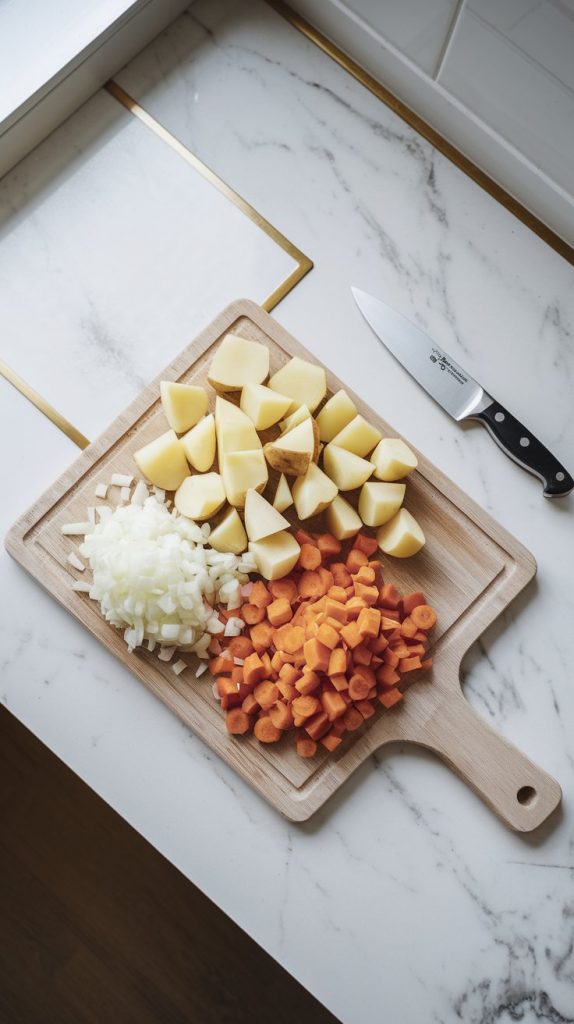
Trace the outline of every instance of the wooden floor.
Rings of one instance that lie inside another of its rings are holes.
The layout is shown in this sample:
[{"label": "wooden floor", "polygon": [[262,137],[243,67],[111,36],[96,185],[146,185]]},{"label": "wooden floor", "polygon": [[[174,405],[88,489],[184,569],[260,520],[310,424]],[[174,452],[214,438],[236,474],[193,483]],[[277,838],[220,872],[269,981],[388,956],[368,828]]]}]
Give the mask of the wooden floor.
[{"label": "wooden floor", "polygon": [[0,1024],[213,1024],[337,1024],[336,1019],[3,708],[0,712]]}]

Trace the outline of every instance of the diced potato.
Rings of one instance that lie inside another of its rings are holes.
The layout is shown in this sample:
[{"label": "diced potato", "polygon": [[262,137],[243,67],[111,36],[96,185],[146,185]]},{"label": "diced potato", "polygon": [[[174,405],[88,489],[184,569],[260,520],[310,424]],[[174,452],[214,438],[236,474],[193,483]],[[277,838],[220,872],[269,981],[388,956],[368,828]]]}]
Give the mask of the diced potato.
[{"label": "diced potato", "polygon": [[325,448],[323,455],[323,466],[326,473],[336,484],[339,489],[346,491],[361,487],[372,474],[373,470],[372,463],[343,448],[330,443]]},{"label": "diced potato", "polygon": [[177,433],[184,433],[196,424],[207,412],[208,402],[207,393],[203,387],[168,381],[160,381],[160,395],[163,408],[170,427]]},{"label": "diced potato", "polygon": [[256,430],[265,430],[279,421],[285,414],[292,404],[291,398],[284,396],[261,384],[247,383],[242,390],[240,405],[241,409],[251,420]]},{"label": "diced potato", "polygon": [[225,504],[225,493],[221,477],[218,473],[210,472],[187,477],[182,483],[175,494],[174,501],[175,506],[182,515],[194,520],[202,520],[207,519],[216,513]]},{"label": "diced potato", "polygon": [[389,522],[379,528],[377,532],[377,541],[380,548],[385,554],[400,558],[410,557],[418,552],[425,545],[425,538],[421,528],[413,516],[406,509],[402,508]]},{"label": "diced potato", "polygon": [[176,490],[189,474],[189,468],[182,445],[173,429],[169,430],[134,453],[134,458],[136,463],[141,471],[152,484],[164,490]]},{"label": "diced potato", "polygon": [[261,447],[261,442],[250,418],[238,407],[232,403],[218,396],[215,405],[215,424],[217,440],[217,446],[220,460],[227,452],[247,450],[253,450]]},{"label": "diced potato", "polygon": [[220,460],[220,466],[225,493],[230,504],[239,507],[244,507],[247,490],[251,488],[261,492],[266,486],[268,479],[267,465],[261,448],[253,450],[230,452],[223,455]]},{"label": "diced potato", "polygon": [[325,369],[320,366],[297,357],[293,358],[271,377],[269,381],[269,387],[278,392],[289,397],[298,404],[305,404],[311,413],[315,410],[326,394],[327,387]]},{"label": "diced potato", "polygon": [[244,514],[245,528],[250,541],[257,541],[289,528],[289,521],[269,503],[263,496],[253,489],[248,489],[246,496]]},{"label": "diced potato", "polygon": [[385,481],[394,481],[402,479],[413,471],[417,467],[418,463],[416,456],[404,441],[398,438],[384,438],[379,443],[370,458],[375,467],[375,476],[379,479]]},{"label": "diced potato", "polygon": [[232,334],[225,335],[214,356],[208,374],[208,380],[217,392],[239,391],[248,383],[262,383],[269,374],[269,351],[266,345]]},{"label": "diced potato", "polygon": [[279,427],[282,433],[284,433],[292,429],[311,415],[307,406],[303,404],[301,405],[293,412],[279,423]]},{"label": "diced potato", "polygon": [[247,549],[248,539],[241,519],[236,509],[231,507],[217,526],[211,530],[208,543],[212,547],[219,552],[229,552],[237,555],[241,554]]},{"label": "diced potato", "polygon": [[289,485],[284,474],[281,474],[273,503],[273,506],[277,511],[282,512],[293,505],[293,499]]},{"label": "diced potato", "polygon": [[352,419],[333,439],[332,443],[348,450],[361,457],[365,457],[374,447],[381,438],[381,432],[365,420],[363,416],[359,414]]},{"label": "diced potato", "polygon": [[340,495],[336,495],[332,502],[327,509],[325,515],[327,527],[328,531],[334,535],[338,540],[344,540],[356,535],[360,531],[362,524],[360,517],[352,506]]},{"label": "diced potato", "polygon": [[316,424],[311,416],[292,429],[264,447],[265,456],[270,465],[279,472],[297,476],[305,474],[318,449],[318,432]]},{"label": "diced potato", "polygon": [[403,502],[406,488],[405,484],[397,483],[389,483],[367,482],[362,488],[359,499],[358,512],[364,524],[373,527],[377,527],[386,523],[397,513]]},{"label": "diced potato", "polygon": [[214,461],[216,452],[216,438],[215,423],[213,414],[209,414],[202,419],[183,436],[180,441],[188,461],[196,471],[203,473],[210,469]]},{"label": "diced potato", "polygon": [[294,483],[292,491],[296,511],[300,520],[306,519],[322,511],[329,506],[337,494],[338,489],[334,483],[315,463],[311,462],[305,476],[298,477]]},{"label": "diced potato", "polygon": [[258,571],[266,580],[275,580],[286,576],[294,567],[299,557],[300,547],[293,535],[289,532],[283,531],[258,541],[249,543],[249,551],[254,555]]},{"label": "diced potato", "polygon": [[321,442],[330,442],[357,414],[356,407],[344,389],[339,389],[327,402],[318,414],[317,420]]}]

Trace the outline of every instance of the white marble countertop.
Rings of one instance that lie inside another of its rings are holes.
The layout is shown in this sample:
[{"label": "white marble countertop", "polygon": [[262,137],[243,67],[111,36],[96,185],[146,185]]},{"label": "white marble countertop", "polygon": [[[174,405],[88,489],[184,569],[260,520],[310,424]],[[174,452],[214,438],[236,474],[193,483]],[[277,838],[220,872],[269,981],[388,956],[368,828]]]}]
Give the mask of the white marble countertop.
[{"label": "white marble countertop", "polygon": [[[571,794],[574,777],[572,639],[574,558],[573,501],[546,502],[536,481],[506,459],[479,426],[462,429],[449,420],[376,343],[351,300],[350,283],[374,292],[422,324],[571,467],[574,460],[574,270],[259,0],[200,2],[117,77],[121,84],[315,261],[315,269],[279,306],[273,315],[530,549],[539,563],[538,579],[468,655],[464,667],[465,693],[482,715],[562,783],[563,810],[541,834],[523,838],[508,831],[448,769],[424,752],[399,747],[372,758],[308,824],[291,825],[276,814],[2,553],[1,696],[4,704],[133,825],[347,1024],[444,1022],[573,1021],[574,1017],[574,832]],[[84,220],[79,257],[69,227],[102,198],[93,160],[104,158],[103,179],[119,165],[126,126],[110,116],[100,95],[0,184],[3,329],[1,356],[36,384],[91,436],[232,296],[233,252],[226,263],[224,295],[212,273],[178,277],[177,303],[166,281],[162,258],[144,261],[142,237],[125,223],[122,254]],[[5,529],[76,456],[76,448],[0,378],[2,524]],[[261,300],[270,289],[267,240],[247,245],[222,211],[213,213],[223,253],[229,236],[239,251],[237,294]],[[132,201],[160,202],[150,185],[154,156],[137,150],[128,178]],[[132,270],[143,267],[156,286],[159,312],[146,334]],[[121,287],[105,290],[94,256],[101,252]],[[184,198],[174,185],[171,206],[176,240]],[[283,254],[271,274],[275,284],[285,272]],[[66,144],[75,151],[75,163],[64,159]],[[78,174],[91,184],[82,198]],[[91,273],[82,273],[82,247]],[[104,128],[109,148],[98,142]]]}]

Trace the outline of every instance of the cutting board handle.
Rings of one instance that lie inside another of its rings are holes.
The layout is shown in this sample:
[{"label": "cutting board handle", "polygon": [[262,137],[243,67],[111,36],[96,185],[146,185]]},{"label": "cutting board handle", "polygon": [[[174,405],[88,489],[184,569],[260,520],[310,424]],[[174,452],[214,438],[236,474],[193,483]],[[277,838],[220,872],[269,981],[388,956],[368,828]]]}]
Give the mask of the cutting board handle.
[{"label": "cutting board handle", "polygon": [[498,733],[472,709],[459,688],[451,692],[447,701],[442,701],[434,714],[426,721],[418,739],[423,745],[437,753],[497,814],[508,825],[518,832],[530,832],[543,823],[561,802],[561,790],[557,781],[532,762],[511,743]]}]

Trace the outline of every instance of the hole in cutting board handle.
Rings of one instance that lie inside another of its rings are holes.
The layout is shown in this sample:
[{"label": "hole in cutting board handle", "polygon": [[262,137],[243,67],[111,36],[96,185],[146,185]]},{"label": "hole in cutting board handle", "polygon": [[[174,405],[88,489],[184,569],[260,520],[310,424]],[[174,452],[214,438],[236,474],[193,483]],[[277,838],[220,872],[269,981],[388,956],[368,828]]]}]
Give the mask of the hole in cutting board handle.
[{"label": "hole in cutting board handle", "polygon": [[516,795],[519,803],[524,806],[530,806],[535,802],[537,795],[535,788],[529,785],[525,785],[519,789]]}]

